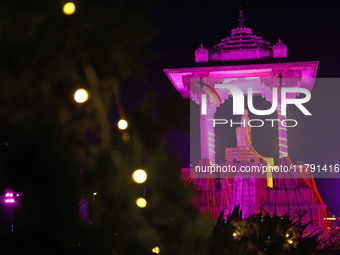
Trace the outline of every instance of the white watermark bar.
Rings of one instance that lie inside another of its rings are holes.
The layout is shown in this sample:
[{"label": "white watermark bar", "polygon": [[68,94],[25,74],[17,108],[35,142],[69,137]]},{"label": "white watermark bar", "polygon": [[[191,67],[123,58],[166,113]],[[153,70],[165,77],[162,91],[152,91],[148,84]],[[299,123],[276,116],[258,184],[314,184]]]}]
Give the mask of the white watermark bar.
[{"label": "white watermark bar", "polygon": [[272,178],[310,178],[314,177],[323,178],[340,178],[340,164],[326,164],[322,165],[318,164],[289,165],[277,165],[255,164],[248,164],[236,163],[234,164],[210,165],[199,165],[190,168],[190,177],[193,178],[268,178],[269,175],[271,179]]},{"label": "white watermark bar", "polygon": [[[187,87],[190,93],[190,163],[191,167],[186,170],[190,172],[190,178],[265,178],[269,179],[282,178],[340,178],[339,166],[340,158],[336,156],[340,149],[340,117],[339,113],[340,105],[340,78],[312,78],[315,76],[296,73],[290,75],[266,69],[261,75],[254,69],[256,75],[251,72],[244,72],[238,77],[234,77],[235,73],[224,72],[221,76],[218,71],[201,76],[195,75],[190,79],[190,83]],[[303,163],[297,160],[302,160],[309,163]]]}]

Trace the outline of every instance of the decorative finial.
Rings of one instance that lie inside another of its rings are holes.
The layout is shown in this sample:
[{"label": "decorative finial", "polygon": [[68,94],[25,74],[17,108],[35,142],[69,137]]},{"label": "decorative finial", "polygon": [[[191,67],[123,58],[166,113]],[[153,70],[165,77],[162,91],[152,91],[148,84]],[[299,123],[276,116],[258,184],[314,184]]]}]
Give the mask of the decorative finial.
[{"label": "decorative finial", "polygon": [[244,23],[243,25],[245,19],[243,17],[243,11],[242,7],[240,7],[239,16],[238,20],[239,24],[238,28],[239,27],[244,27]]},{"label": "decorative finial", "polygon": [[207,51],[207,50],[204,46],[202,42],[200,46],[196,51]]}]

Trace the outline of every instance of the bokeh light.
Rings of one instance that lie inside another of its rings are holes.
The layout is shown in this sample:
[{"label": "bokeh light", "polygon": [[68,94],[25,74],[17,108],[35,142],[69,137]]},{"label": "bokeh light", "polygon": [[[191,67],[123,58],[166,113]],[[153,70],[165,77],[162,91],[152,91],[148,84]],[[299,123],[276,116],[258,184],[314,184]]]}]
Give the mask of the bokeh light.
[{"label": "bokeh light", "polygon": [[72,2],[67,2],[63,7],[63,13],[66,15],[70,15],[74,14],[74,13],[76,9],[75,4]]},{"label": "bokeh light", "polygon": [[83,103],[87,101],[88,97],[88,92],[84,89],[78,89],[74,94],[74,100],[78,103]]},{"label": "bokeh light", "polygon": [[147,177],[147,173],[142,169],[137,169],[139,170],[134,171],[132,175],[132,177],[134,181],[134,182],[139,183],[144,183],[146,181]]},{"label": "bokeh light", "polygon": [[13,197],[13,193],[9,192],[8,191],[5,195],[5,197]]},{"label": "bokeh light", "polygon": [[124,119],[120,119],[122,120],[119,120],[118,124],[118,128],[121,130],[125,130],[128,126],[128,122]]},{"label": "bokeh light", "polygon": [[142,208],[146,207],[147,203],[147,201],[143,198],[137,198],[136,203],[138,207]]},{"label": "bokeh light", "polygon": [[153,248],[152,251],[153,253],[157,254],[161,253],[160,252],[159,246],[158,248],[157,246]]},{"label": "bokeh light", "polygon": [[16,200],[12,197],[14,197],[14,193],[12,192],[8,192],[5,194],[5,198],[7,198],[3,201],[7,204],[13,204],[15,201]]}]

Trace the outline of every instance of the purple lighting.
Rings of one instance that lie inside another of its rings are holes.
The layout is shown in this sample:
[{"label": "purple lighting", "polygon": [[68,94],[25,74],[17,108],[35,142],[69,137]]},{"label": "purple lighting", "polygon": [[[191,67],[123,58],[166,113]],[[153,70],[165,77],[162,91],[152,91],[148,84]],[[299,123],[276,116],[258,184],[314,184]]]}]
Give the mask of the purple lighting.
[{"label": "purple lighting", "polygon": [[5,195],[6,199],[3,201],[7,204],[11,204],[15,203],[15,199],[12,197],[14,197],[14,193],[12,192],[7,192]]},{"label": "purple lighting", "polygon": [[[195,53],[195,61],[199,66],[163,70],[183,98],[189,98],[199,106],[190,109],[190,122],[195,115],[196,128],[194,131],[190,130],[190,135],[197,134],[196,140],[200,140],[200,155],[198,147],[197,157],[190,158],[190,168],[182,168],[184,182],[193,184],[196,192],[193,201],[199,214],[204,214],[207,210],[212,217],[217,218],[223,210],[226,216],[238,205],[244,218],[252,214],[289,215],[293,221],[302,212],[308,212],[303,220],[314,222],[306,228],[306,232],[322,231],[327,236],[327,207],[321,198],[312,175],[304,177],[297,174],[284,178],[279,175],[264,175],[264,178],[240,176],[237,167],[263,165],[274,166],[274,158],[261,156],[253,146],[249,118],[244,108],[244,97],[242,93],[247,92],[248,104],[252,98],[252,89],[260,96],[273,105],[272,111],[278,118],[277,132],[279,155],[277,161],[280,166],[290,166],[303,167],[293,163],[288,154],[288,141],[286,124],[286,114],[284,106],[285,98],[276,97],[276,104],[272,93],[276,88],[291,87],[311,92],[313,88],[319,62],[315,61],[295,62],[287,62],[287,47],[280,39],[274,45],[253,34],[251,29],[244,25],[243,9],[239,13],[239,26],[232,30],[230,36],[223,39],[211,49],[206,49],[202,43]],[[201,167],[216,167],[215,155],[219,150],[214,141],[227,140],[215,134],[215,122],[211,122],[217,114],[217,109],[227,101],[236,86],[240,92],[240,96],[235,96],[238,100],[233,100],[233,111],[237,108],[242,109],[233,115],[242,115],[240,124],[248,122],[248,126],[244,125],[236,128],[236,136],[237,146],[221,148],[220,152],[226,156],[220,163],[221,167],[230,166],[235,167],[235,174],[225,175],[219,174],[214,181],[211,176],[201,176]],[[247,108],[252,112],[256,110],[250,103]],[[297,94],[293,94],[291,99],[297,99]],[[208,83],[208,89],[201,86]],[[236,106],[239,102],[241,107]],[[218,102],[215,96],[220,99]],[[216,93],[212,94],[215,89]]]},{"label": "purple lighting", "polygon": [[13,197],[13,193],[7,192],[5,196],[8,197]]},{"label": "purple lighting", "polygon": [[7,199],[6,198],[5,203],[14,203],[14,199]]}]

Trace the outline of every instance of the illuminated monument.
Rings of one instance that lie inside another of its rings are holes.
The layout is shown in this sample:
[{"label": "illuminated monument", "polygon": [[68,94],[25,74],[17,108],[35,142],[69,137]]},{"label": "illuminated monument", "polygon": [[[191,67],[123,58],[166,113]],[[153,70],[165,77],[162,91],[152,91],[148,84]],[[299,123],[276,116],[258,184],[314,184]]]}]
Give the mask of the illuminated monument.
[{"label": "illuminated monument", "polygon": [[[231,31],[231,36],[225,38],[211,49],[206,49],[202,43],[195,53],[196,67],[187,68],[165,69],[165,73],[183,98],[189,98],[200,105],[200,141],[201,161],[192,163],[195,167],[181,169],[185,181],[194,185],[196,191],[195,204],[200,214],[208,210],[213,217],[218,217],[222,209],[227,214],[238,204],[245,216],[255,213],[283,215],[287,213],[292,219],[297,219],[299,215],[303,215],[303,222],[313,221],[306,231],[310,232],[316,229],[327,230],[327,208],[320,196],[311,174],[302,174],[298,171],[287,173],[278,172],[266,173],[265,178],[257,176],[243,176],[238,173],[223,172],[213,177],[199,175],[195,176],[196,166],[215,166],[215,143],[216,139],[214,127],[211,123],[218,107],[233,96],[233,108],[238,103],[244,104],[242,97],[237,97],[224,85],[228,84],[236,86],[249,98],[249,86],[254,96],[260,96],[271,103],[277,113],[277,121],[279,152],[279,165],[304,170],[304,166],[294,165],[288,155],[287,128],[285,124],[288,120],[281,108],[281,89],[291,87],[312,91],[319,61],[293,62],[287,62],[287,46],[279,40],[274,46],[252,33],[252,29],[248,28],[244,25],[243,13],[241,8],[239,15],[239,26]],[[274,166],[273,158],[260,155],[252,145],[251,130],[248,125],[241,125],[236,129],[237,147],[225,148],[225,161],[218,166],[231,166],[237,169],[247,166],[251,167]],[[249,119],[245,110],[240,122],[248,123]],[[277,91],[278,105],[273,104],[273,91]],[[285,95],[291,99],[298,97],[299,93],[290,93]]]}]

